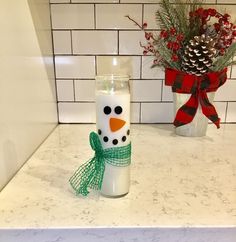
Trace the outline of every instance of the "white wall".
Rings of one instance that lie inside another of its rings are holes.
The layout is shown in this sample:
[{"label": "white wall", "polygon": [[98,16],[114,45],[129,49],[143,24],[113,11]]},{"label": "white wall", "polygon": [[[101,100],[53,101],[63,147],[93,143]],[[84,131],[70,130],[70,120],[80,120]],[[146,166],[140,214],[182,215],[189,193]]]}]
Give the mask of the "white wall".
[{"label": "white wall", "polygon": [[[0,190],[22,165],[53,129],[57,123],[57,117],[54,78],[51,44],[50,26],[49,1],[45,0],[33,0],[29,1],[25,0],[0,0],[0,27],[1,31],[0,40]],[[31,16],[31,10],[34,17]]]}]

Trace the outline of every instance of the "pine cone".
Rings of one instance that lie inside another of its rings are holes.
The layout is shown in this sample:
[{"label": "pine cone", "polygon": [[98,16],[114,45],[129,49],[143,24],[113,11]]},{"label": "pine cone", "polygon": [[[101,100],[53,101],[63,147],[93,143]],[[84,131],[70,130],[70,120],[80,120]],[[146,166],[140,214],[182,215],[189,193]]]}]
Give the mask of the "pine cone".
[{"label": "pine cone", "polygon": [[212,66],[213,60],[216,54],[216,49],[214,48],[215,44],[215,41],[211,38],[203,34],[203,35],[199,36],[195,36],[194,39],[190,40],[184,51],[183,59],[182,64],[182,70],[190,74],[194,74],[195,75],[200,76],[208,72],[210,66]]}]

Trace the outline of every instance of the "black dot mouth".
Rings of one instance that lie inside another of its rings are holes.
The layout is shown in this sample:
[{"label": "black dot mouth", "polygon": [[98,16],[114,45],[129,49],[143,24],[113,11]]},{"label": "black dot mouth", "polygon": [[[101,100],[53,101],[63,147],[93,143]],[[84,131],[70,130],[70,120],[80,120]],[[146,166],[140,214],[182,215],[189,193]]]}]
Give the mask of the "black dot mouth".
[{"label": "black dot mouth", "polygon": [[106,136],[104,136],[103,139],[103,141],[107,143],[109,140],[110,139]]},{"label": "black dot mouth", "polygon": [[[125,142],[127,141],[127,136],[131,135],[130,134],[130,130],[128,129],[126,133],[126,135],[123,135],[120,141],[118,139],[113,139],[112,142],[113,145],[116,145],[120,142],[124,143]],[[105,143],[109,142],[109,137],[107,136],[103,136],[103,138],[102,138]],[[100,136],[101,136],[103,132],[101,131],[103,130],[99,129],[97,131]]]},{"label": "black dot mouth", "polygon": [[123,136],[122,139],[123,142],[125,142],[127,138],[125,137],[127,136]]},{"label": "black dot mouth", "polygon": [[118,144],[118,140],[116,139],[115,139],[112,141],[113,145],[117,145]]}]

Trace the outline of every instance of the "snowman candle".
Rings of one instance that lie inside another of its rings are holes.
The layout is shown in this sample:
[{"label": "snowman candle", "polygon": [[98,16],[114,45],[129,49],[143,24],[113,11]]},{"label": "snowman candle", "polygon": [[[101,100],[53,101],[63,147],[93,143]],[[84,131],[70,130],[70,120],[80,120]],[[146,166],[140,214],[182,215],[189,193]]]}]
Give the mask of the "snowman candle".
[{"label": "snowman candle", "polygon": [[[130,101],[129,80],[128,76],[108,75],[96,76],[96,120],[97,132],[103,149],[127,146],[130,142]],[[130,180],[130,165],[124,166],[115,166],[106,162],[101,191],[104,196],[115,197],[123,196],[129,192]]]}]

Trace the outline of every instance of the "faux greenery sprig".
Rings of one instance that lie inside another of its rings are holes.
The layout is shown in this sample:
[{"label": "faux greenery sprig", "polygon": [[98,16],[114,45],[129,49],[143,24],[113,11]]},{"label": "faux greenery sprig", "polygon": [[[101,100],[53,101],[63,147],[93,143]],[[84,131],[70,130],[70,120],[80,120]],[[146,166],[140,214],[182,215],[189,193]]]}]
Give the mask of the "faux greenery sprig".
[{"label": "faux greenery sprig", "polygon": [[170,0],[161,0],[159,9],[156,13],[156,20],[161,29],[159,33],[155,33],[147,31],[147,22],[140,25],[134,20],[130,16],[126,16],[144,31],[146,40],[145,44],[140,43],[144,55],[153,55],[154,59],[152,67],[158,66],[169,67],[179,70],[183,70],[183,61],[186,65],[186,55],[189,54],[191,59],[191,54],[189,50],[192,50],[191,44],[195,45],[194,48],[198,51],[196,47],[199,43],[193,40],[200,37],[199,42],[204,41],[206,42],[202,48],[207,46],[207,42],[211,42],[209,53],[212,53],[205,57],[207,59],[211,58],[207,67],[208,71],[219,71],[230,65],[236,64],[233,58],[236,53],[236,26],[230,20],[230,15],[226,13],[222,14],[213,8],[204,8],[203,0],[176,0],[174,5]]}]

